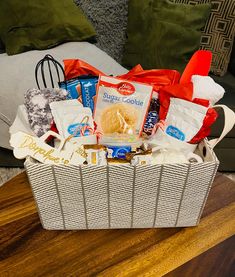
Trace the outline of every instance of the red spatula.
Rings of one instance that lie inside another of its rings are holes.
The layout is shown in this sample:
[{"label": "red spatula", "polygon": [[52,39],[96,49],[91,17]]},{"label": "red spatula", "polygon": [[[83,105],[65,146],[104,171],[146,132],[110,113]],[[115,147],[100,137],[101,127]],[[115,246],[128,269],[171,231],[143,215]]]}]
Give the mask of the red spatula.
[{"label": "red spatula", "polygon": [[182,84],[187,83],[191,81],[191,77],[194,75],[208,76],[210,69],[212,59],[212,55],[211,51],[203,50],[199,50],[195,52],[186,66],[184,71],[182,75],[180,80],[180,84]]}]

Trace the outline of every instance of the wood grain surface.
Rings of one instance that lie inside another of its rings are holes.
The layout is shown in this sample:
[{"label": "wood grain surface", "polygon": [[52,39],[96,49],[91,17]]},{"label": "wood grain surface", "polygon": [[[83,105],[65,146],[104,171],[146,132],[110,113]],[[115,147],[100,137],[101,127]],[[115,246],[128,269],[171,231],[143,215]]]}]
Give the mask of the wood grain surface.
[{"label": "wood grain surface", "polygon": [[235,236],[230,238],[212,248],[195,258],[185,264],[181,266],[169,273],[164,276],[167,277],[188,277],[186,276],[195,277],[212,277],[210,276],[217,277],[230,277],[234,276],[235,270]]},{"label": "wood grain surface", "polygon": [[[232,237],[235,233],[235,183],[222,175],[218,174],[212,187],[199,227],[184,228],[107,230],[67,231],[50,231],[42,229],[28,182],[24,172],[0,188],[0,276],[122,276],[162,276],[185,265],[191,260],[193,261],[215,246]],[[185,276],[181,271],[181,276]]]}]

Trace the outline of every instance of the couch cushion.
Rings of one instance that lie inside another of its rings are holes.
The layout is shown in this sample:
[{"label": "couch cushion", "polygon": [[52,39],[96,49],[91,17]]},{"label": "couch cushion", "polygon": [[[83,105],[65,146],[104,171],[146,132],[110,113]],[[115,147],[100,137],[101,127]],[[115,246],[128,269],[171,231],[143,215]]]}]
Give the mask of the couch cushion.
[{"label": "couch cushion", "polygon": [[233,75],[234,77],[235,75],[235,43],[234,43],[232,52],[230,61],[229,66],[229,70]]},{"label": "couch cushion", "polygon": [[225,93],[223,98],[218,102],[221,104],[222,104],[226,105],[235,111],[235,75],[234,77],[231,73],[227,72],[225,76],[221,77],[215,76],[216,75],[211,75],[212,78],[225,89]]},{"label": "couch cushion", "polygon": [[[232,74],[228,72],[224,77],[220,77],[212,75],[211,76],[214,80],[222,86],[224,87],[225,91],[224,97],[217,103],[219,104],[223,104],[227,106],[235,112],[235,78]],[[213,137],[218,137],[221,133],[222,129],[224,125],[224,117],[223,113],[220,109],[218,112],[219,113],[219,117],[214,125],[213,124],[211,135]],[[226,137],[235,138],[235,128],[234,127]]]},{"label": "couch cushion", "polygon": [[0,147],[0,167],[19,167],[23,168],[24,166],[24,160],[20,160],[15,158],[12,151],[7,149],[3,148]]},{"label": "couch cushion", "polygon": [[214,150],[216,155],[220,162],[219,170],[222,171],[235,171],[235,164],[234,160],[235,154],[235,138],[224,138],[215,148]]},{"label": "couch cushion", "polygon": [[143,66],[144,69],[162,68],[167,69],[175,69],[182,72],[193,53],[199,48],[201,35],[201,28],[203,28],[210,13],[210,4],[205,4],[194,6],[182,4],[175,4],[167,0],[146,0],[142,1],[136,0],[130,0],[129,3],[128,28],[127,32],[128,38],[126,43],[123,64],[130,67],[134,66],[139,63]]},{"label": "couch cushion", "polygon": [[5,47],[0,37],[0,54],[3,53],[7,52],[5,51]]},{"label": "couch cushion", "polygon": [[34,49],[45,49],[50,48],[67,41],[82,41],[94,38],[95,34],[94,28],[79,8],[74,4],[72,0],[39,0],[35,1],[27,0],[22,1],[14,0],[8,0],[6,1],[0,1],[0,36],[4,43],[6,48],[6,52],[11,55]]}]

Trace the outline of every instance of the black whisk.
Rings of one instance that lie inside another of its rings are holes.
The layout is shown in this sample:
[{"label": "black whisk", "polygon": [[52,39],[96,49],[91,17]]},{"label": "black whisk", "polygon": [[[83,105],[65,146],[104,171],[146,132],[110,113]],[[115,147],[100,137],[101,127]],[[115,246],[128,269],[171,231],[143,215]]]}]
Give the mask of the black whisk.
[{"label": "black whisk", "polygon": [[[51,84],[50,88],[54,88],[54,81],[52,70],[52,66],[54,66],[56,71],[57,79],[57,83],[65,80],[65,73],[62,65],[50,55],[48,53],[46,56],[37,63],[35,70],[35,77],[38,88],[38,89],[42,89],[41,88],[39,84],[38,75],[39,74],[41,73],[41,77],[44,87],[44,88],[48,88],[46,78],[45,72],[45,68],[47,65]],[[63,76],[63,80],[61,80],[61,75]]]}]

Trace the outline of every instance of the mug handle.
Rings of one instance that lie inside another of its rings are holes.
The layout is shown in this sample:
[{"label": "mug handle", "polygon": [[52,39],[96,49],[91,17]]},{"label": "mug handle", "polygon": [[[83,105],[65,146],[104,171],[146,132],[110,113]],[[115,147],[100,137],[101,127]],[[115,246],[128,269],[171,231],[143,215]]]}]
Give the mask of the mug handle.
[{"label": "mug handle", "polygon": [[224,127],[222,132],[219,138],[213,139],[208,141],[209,144],[212,149],[230,132],[234,126],[235,122],[235,113],[230,109],[227,106],[223,105],[216,105],[212,107],[215,108],[222,108],[224,113]]}]

